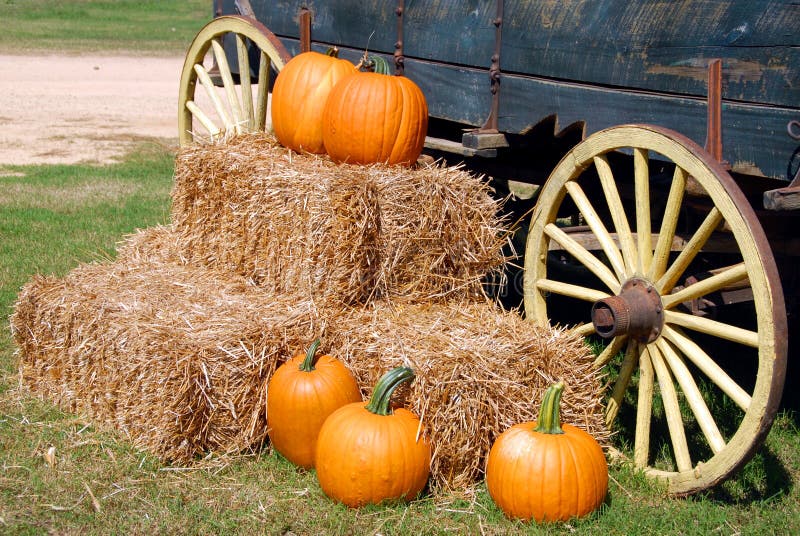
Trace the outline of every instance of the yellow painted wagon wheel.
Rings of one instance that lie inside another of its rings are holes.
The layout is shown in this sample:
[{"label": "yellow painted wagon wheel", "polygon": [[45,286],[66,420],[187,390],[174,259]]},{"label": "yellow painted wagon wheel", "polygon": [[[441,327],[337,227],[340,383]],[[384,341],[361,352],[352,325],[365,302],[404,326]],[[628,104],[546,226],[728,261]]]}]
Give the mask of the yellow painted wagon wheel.
[{"label": "yellow painted wagon wheel", "polygon": [[[584,335],[604,338],[607,344],[595,362],[607,371],[610,389],[605,418],[612,428],[625,415],[634,465],[651,475],[665,479],[672,494],[683,495],[706,489],[725,479],[749,460],[767,435],[782,394],[786,362],[786,313],[775,261],[754,211],[727,171],[691,140],[667,129],[643,125],[624,125],[598,132],[573,148],[560,162],[543,187],[532,217],[526,246],[524,296],[526,318],[547,323],[560,307],[580,315],[570,323]],[[752,313],[714,318],[692,314],[704,310],[695,306],[744,292]],[[572,270],[557,270],[552,258],[568,259]],[[687,184],[704,189],[706,195],[696,198],[687,193]]]},{"label": "yellow painted wagon wheel", "polygon": [[[229,134],[265,130],[268,103],[270,79],[274,72],[279,72],[291,57],[279,39],[257,20],[240,16],[222,16],[214,19],[200,30],[189,47],[181,74],[179,93],[179,137],[181,146],[191,143],[197,135],[214,141]],[[210,50],[224,87],[224,93],[217,92],[204,62]],[[236,48],[237,69],[232,70],[225,53],[223,41],[230,34]],[[249,52],[253,46],[258,50],[258,65],[251,66]],[[232,73],[257,73],[257,87],[253,85],[250,76],[236,76]],[[204,89],[205,103],[195,96],[199,82]]]}]

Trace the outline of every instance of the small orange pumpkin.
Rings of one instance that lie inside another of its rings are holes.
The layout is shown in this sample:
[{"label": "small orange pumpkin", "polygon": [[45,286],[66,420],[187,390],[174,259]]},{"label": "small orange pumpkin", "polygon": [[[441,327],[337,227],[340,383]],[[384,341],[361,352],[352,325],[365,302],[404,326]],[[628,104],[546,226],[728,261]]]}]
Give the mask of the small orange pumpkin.
[{"label": "small orange pumpkin", "polygon": [[274,449],[294,464],[307,468],[313,467],[317,436],[324,421],[332,412],[344,405],[363,400],[355,378],[342,362],[329,355],[315,356],[321,340],[316,339],[305,354],[298,354],[278,368],[268,383],[267,396],[267,415],[268,435]]},{"label": "small orange pumpkin", "polygon": [[303,151],[320,154],[325,152],[322,135],[322,118],[323,110],[330,92],[336,83],[345,77],[355,72],[356,67],[352,63],[336,57],[336,49],[331,49],[327,54],[311,51],[299,54],[291,59],[278,74],[272,93],[271,106],[272,127],[279,142],[286,147],[298,152]]},{"label": "small orange pumpkin", "polygon": [[389,75],[387,61],[379,56],[369,58],[365,55],[362,63],[374,62],[375,72],[357,72],[339,82],[330,93],[323,112],[323,139],[326,151],[334,161],[358,164],[382,163],[411,165],[416,162],[423,148],[428,124],[428,110],[426,100],[420,88],[407,77]]},{"label": "small orange pumpkin", "polygon": [[380,503],[387,499],[401,499],[410,500],[416,497],[425,486],[430,472],[431,449],[426,435],[420,430],[421,424],[416,415],[404,408],[390,409],[389,402],[392,394],[399,385],[414,378],[414,371],[407,367],[398,367],[386,373],[380,378],[368,403],[356,403],[343,406],[330,415],[323,425],[318,438],[315,465],[319,482],[324,493],[333,499],[351,507]]},{"label": "small orange pumpkin", "polygon": [[560,399],[565,384],[560,382],[548,388],[544,396],[538,421],[514,425],[498,436],[489,453],[486,469],[486,484],[491,497],[508,517],[526,520],[534,518],[537,522],[563,520],[585,515],[597,509],[606,497],[608,485],[607,463],[601,447],[590,434],[574,426],[560,423]]}]

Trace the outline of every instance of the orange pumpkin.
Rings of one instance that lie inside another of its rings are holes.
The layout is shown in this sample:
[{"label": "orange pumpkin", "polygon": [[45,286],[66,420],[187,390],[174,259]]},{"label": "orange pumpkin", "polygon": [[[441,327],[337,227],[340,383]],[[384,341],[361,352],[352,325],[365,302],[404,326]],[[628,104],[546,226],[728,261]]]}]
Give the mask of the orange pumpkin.
[{"label": "orange pumpkin", "polygon": [[420,429],[420,420],[411,412],[401,407],[390,411],[389,402],[393,392],[401,383],[413,380],[414,371],[406,367],[399,367],[386,373],[377,383],[368,404],[356,403],[344,406],[330,415],[323,425],[318,438],[315,465],[319,482],[324,493],[333,499],[352,507],[378,503],[387,499],[401,499],[410,500],[416,497],[425,486],[430,472],[431,448],[426,436]]},{"label": "orange pumpkin", "polygon": [[363,400],[355,378],[342,362],[329,355],[315,356],[321,341],[317,338],[305,354],[298,354],[278,368],[268,383],[267,398],[267,416],[268,434],[273,447],[291,462],[308,469],[313,466],[317,437],[324,421],[333,411],[346,404]]},{"label": "orange pumpkin", "polygon": [[600,446],[592,436],[583,430],[567,424],[561,425],[559,413],[564,382],[560,382],[546,390],[538,421],[514,425],[497,438],[489,453],[486,469],[486,484],[491,497],[508,517],[528,520],[532,518],[539,522],[562,520],[585,515],[597,509],[604,502],[608,486],[608,473],[606,459]]},{"label": "orange pumpkin", "polygon": [[298,152],[325,153],[322,135],[322,117],[325,104],[331,90],[338,81],[355,72],[355,66],[348,61],[335,57],[335,52],[331,51],[327,54],[311,51],[299,54],[291,59],[278,74],[272,93],[271,108],[272,127],[278,140],[282,145]]},{"label": "orange pumpkin", "polygon": [[376,72],[360,72],[345,78],[334,87],[329,96],[323,114],[323,138],[326,151],[334,161],[358,164],[382,163],[411,165],[416,162],[423,148],[428,124],[428,110],[425,98],[419,87],[407,77],[389,75],[387,63],[382,57],[374,57]]}]

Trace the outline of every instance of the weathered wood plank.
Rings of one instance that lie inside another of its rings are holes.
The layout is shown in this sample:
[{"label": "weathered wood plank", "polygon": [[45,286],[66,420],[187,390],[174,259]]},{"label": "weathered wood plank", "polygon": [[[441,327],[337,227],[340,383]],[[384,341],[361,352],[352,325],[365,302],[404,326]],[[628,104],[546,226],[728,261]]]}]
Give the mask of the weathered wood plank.
[{"label": "weathered wood plank", "polygon": [[[720,58],[723,62],[724,99],[793,106],[800,101],[800,85],[791,82],[800,79],[800,3],[786,0],[685,0],[678,2],[632,2],[625,0],[506,0],[500,67],[503,71],[601,85],[700,96],[706,93],[706,69],[710,58]],[[404,50],[406,57],[488,69],[494,49],[494,0],[429,0],[406,3]],[[392,0],[330,0],[313,4],[312,38],[318,41],[390,54],[394,51],[396,19]],[[280,1],[252,0],[257,18],[279,36],[298,37],[297,13],[306,0]]]},{"label": "weathered wood plank", "polygon": [[800,210],[800,185],[767,191],[763,195],[763,202],[766,209],[779,211],[796,210]]},{"label": "weathered wood plank", "polygon": [[[706,99],[647,92],[612,89],[576,83],[569,83],[507,73],[502,80],[499,122],[499,131],[516,134],[523,133],[539,123],[555,116],[557,121],[556,133],[577,123],[584,123],[585,135],[622,123],[651,123],[674,129],[703,145],[706,132]],[[787,166],[798,144],[786,134],[786,124],[800,115],[797,107],[760,106],[724,101],[722,114],[723,132],[723,157],[737,172],[786,180]],[[488,75],[479,69],[406,59],[405,74],[419,85],[427,97],[430,116],[478,127],[484,123],[490,110],[491,96]],[[342,48],[339,56],[355,62],[364,51]],[[290,52],[295,53],[299,48],[297,40],[284,40]],[[322,51],[325,47],[315,44],[316,49]]]},{"label": "weathered wood plank", "polygon": [[[723,59],[723,156],[737,172],[786,179],[786,169],[798,143],[786,135],[786,124],[800,115],[800,19],[800,3],[786,0],[683,0],[679,2],[630,2],[626,0],[506,0],[501,63],[502,70],[499,127],[505,133],[519,133],[553,116],[562,127],[585,122],[585,134],[622,123],[651,123],[673,128],[703,145],[706,127],[706,65],[712,57]],[[405,3],[405,74],[419,84],[427,98],[431,116],[480,127],[488,116],[491,102],[488,68],[494,45],[494,0],[426,0]],[[396,17],[392,0],[331,0],[313,3],[312,37],[319,51],[331,43],[342,45],[342,56],[356,61],[366,46],[389,57],[394,52]],[[299,31],[297,15],[305,0],[272,1],[251,0],[257,18],[283,39],[289,50],[296,54]],[[225,0],[225,10],[233,11],[233,0]]]}]

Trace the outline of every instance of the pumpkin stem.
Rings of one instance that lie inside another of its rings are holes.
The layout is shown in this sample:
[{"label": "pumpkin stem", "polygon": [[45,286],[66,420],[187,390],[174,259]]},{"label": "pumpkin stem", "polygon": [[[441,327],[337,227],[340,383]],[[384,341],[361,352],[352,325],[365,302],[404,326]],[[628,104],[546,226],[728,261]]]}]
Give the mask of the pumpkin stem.
[{"label": "pumpkin stem", "polygon": [[338,47],[334,46],[330,46],[332,47],[328,47],[325,54],[328,56],[335,58],[338,58],[339,51]]},{"label": "pumpkin stem", "polygon": [[389,65],[386,59],[381,56],[369,55],[366,51],[356,66],[357,69],[366,72],[374,72],[379,74],[390,75],[390,70]]},{"label": "pumpkin stem", "polygon": [[373,392],[368,403],[365,407],[367,410],[377,415],[387,416],[390,415],[389,404],[392,395],[397,388],[404,382],[411,382],[415,377],[414,371],[408,367],[398,367],[382,375],[376,384]]},{"label": "pumpkin stem", "polygon": [[560,401],[564,386],[563,380],[557,383],[549,387],[545,392],[540,410],[537,426],[534,431],[545,434],[562,434],[564,433],[561,427],[560,416]]},{"label": "pumpkin stem", "polygon": [[310,346],[307,351],[306,356],[302,363],[299,366],[299,370],[306,372],[310,372],[316,369],[314,368],[316,353],[319,347],[321,342],[318,337]]}]

